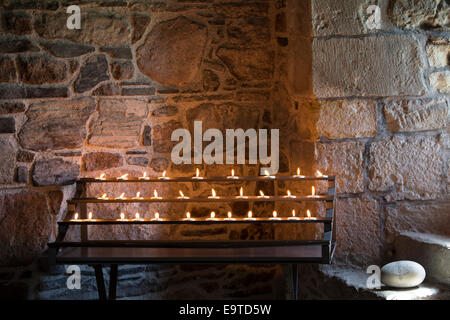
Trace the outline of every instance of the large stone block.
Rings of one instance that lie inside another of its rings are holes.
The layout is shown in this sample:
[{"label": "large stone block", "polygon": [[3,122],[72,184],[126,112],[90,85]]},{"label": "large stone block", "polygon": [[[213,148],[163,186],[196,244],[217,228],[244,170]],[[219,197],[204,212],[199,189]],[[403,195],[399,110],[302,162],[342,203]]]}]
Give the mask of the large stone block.
[{"label": "large stone block", "polygon": [[[345,35],[357,35],[371,32],[375,32],[380,29],[384,30],[389,27],[386,22],[388,21],[385,10],[388,2],[387,0],[376,1],[356,0],[337,1],[333,0],[312,0],[312,11],[314,34],[318,36]],[[367,12],[369,6],[375,4],[380,8],[380,25],[376,26],[371,24],[370,16],[374,13],[373,11]]]},{"label": "large stone block", "polygon": [[96,146],[110,148],[130,148],[138,146],[143,120],[147,115],[148,109],[147,103],[143,100],[133,99],[100,99],[98,107],[98,113],[94,119],[89,123],[89,131],[88,144]]},{"label": "large stone block", "polygon": [[437,68],[441,68],[450,65],[450,40],[442,39],[438,39],[432,41],[426,45],[426,51],[430,67]]},{"label": "large stone block", "polygon": [[32,176],[33,184],[37,186],[41,186],[62,185],[73,182],[80,174],[80,169],[79,165],[64,160],[59,158],[44,160],[38,160],[35,164],[32,171]]},{"label": "large stone block", "polygon": [[316,143],[316,151],[317,167],[323,172],[328,174],[337,176],[337,193],[355,193],[364,191],[364,157],[365,143],[356,141],[354,142],[350,142],[327,143]]},{"label": "large stone block", "polygon": [[437,198],[441,195],[442,185],[442,175],[441,138],[432,136],[418,136],[406,137],[400,136],[385,140],[374,142],[370,144],[369,187],[371,191],[392,191],[388,198],[399,199],[430,199]]},{"label": "large stone block", "polygon": [[437,202],[433,201],[421,202],[406,202],[401,201],[391,205],[386,206],[384,211],[385,217],[384,231],[387,242],[393,242],[397,236],[403,232],[416,232],[437,234],[444,235],[450,235],[450,230],[448,227],[450,224],[450,216],[448,208],[450,207],[450,202],[448,201]]},{"label": "large stone block", "polygon": [[433,89],[439,93],[446,94],[446,93],[450,93],[450,71],[445,70],[447,71],[433,72],[430,76],[430,84]]},{"label": "large stone block", "polygon": [[243,81],[260,80],[268,80],[272,78],[273,70],[273,52],[265,49],[253,49],[220,47],[217,51],[217,55],[225,64],[233,75],[238,79]]},{"label": "large stone block", "polygon": [[83,155],[82,160],[84,170],[89,171],[102,170],[110,168],[118,167],[122,166],[123,162],[121,155],[117,153],[99,152],[91,152]]},{"label": "large stone block", "polygon": [[70,42],[66,41],[57,40],[55,41],[41,41],[40,44],[48,51],[52,54],[58,57],[66,58],[77,57],[92,52],[96,49],[91,46],[75,43]]},{"label": "large stone block", "polygon": [[162,22],[153,27],[144,42],[136,51],[136,60],[138,68],[147,76],[163,84],[178,86],[192,82],[197,76],[202,59],[204,48],[207,38],[207,31],[205,26],[194,22],[182,16],[174,19]]},{"label": "large stone block", "polygon": [[413,1],[409,0],[394,0],[390,2],[388,14],[394,24],[401,28],[406,29],[422,28],[426,29],[433,28],[440,28],[448,30],[449,28],[450,4],[445,0],[417,0]]},{"label": "large stone block", "polygon": [[172,152],[172,148],[179,142],[171,142],[171,136],[172,132],[177,129],[183,127],[180,122],[173,120],[168,121],[168,122],[155,125],[151,130],[152,134],[152,138],[151,138],[153,146],[155,152],[164,153]]},{"label": "large stone block", "polygon": [[11,58],[7,57],[3,57],[1,58],[0,59],[0,82],[12,82],[16,80],[16,70],[14,62]]},{"label": "large stone block", "polygon": [[0,240],[3,245],[0,248],[0,265],[12,265],[29,263],[40,253],[46,248],[46,244],[50,239],[51,231],[51,216],[52,212],[49,206],[56,208],[58,213],[62,198],[61,191],[52,191],[47,194],[42,192],[38,192],[27,190],[20,190],[22,191],[11,193],[1,193],[0,198]]},{"label": "large stone block", "polygon": [[317,131],[319,135],[331,139],[352,138],[367,137],[374,136],[377,132],[377,125],[376,104],[374,101],[360,100],[341,100],[337,101],[325,101],[321,102],[320,115],[317,124]]},{"label": "large stone block", "polygon": [[15,119],[12,117],[8,117],[6,118],[0,118],[0,134],[9,133],[15,133]]},{"label": "large stone block", "polygon": [[24,38],[18,38],[12,37],[8,36],[10,37],[1,37],[0,40],[0,53],[15,53],[30,52],[34,52],[39,51],[39,48],[28,39]]},{"label": "large stone block", "polygon": [[386,36],[355,38],[314,39],[313,44],[314,93],[319,97],[366,96],[387,96],[408,95],[415,96],[422,95],[425,91],[425,86],[422,79],[423,62],[420,56],[420,43],[411,36],[396,35],[394,36]]},{"label": "large stone block", "polygon": [[2,102],[4,103],[0,103],[0,114],[20,113],[25,111],[25,104],[24,104],[20,102]]},{"label": "large stone block", "polygon": [[446,100],[430,99],[422,99],[418,100],[401,100],[385,102],[384,109],[384,113],[386,121],[386,125],[389,130],[393,132],[404,132],[430,130],[444,128],[447,126],[447,121],[449,110],[448,102]]},{"label": "large stone block", "polygon": [[40,37],[47,39],[64,39],[71,40],[76,42],[85,43],[102,46],[109,45],[119,45],[124,44],[128,41],[129,27],[126,19],[116,12],[98,9],[94,10],[85,9],[81,11],[82,28],[79,30],[71,30],[66,27],[66,23],[68,16],[65,11],[51,12],[43,12],[35,18],[34,26],[37,33]]},{"label": "large stone block", "polygon": [[336,206],[336,212],[337,246],[335,256],[337,261],[345,263],[346,265],[353,264],[363,267],[373,264],[378,264],[381,262],[382,252],[381,232],[379,227],[380,215],[380,205],[376,200],[366,197],[360,198],[338,198]]},{"label": "large stone block", "polygon": [[17,146],[15,141],[13,137],[9,135],[7,136],[2,135],[0,138],[0,183],[5,184],[12,183],[14,178],[15,158],[16,158]]},{"label": "large stone block", "polygon": [[32,33],[32,28],[31,23],[32,19],[30,15],[26,13],[22,12],[8,11],[4,11],[1,23],[3,31],[14,34],[19,35],[24,35]]},{"label": "large stone block", "polygon": [[80,93],[84,92],[91,89],[101,82],[109,79],[108,64],[106,57],[102,54],[90,56],[84,63],[81,68],[77,79],[74,84],[74,88],[75,92]]},{"label": "large stone block", "polygon": [[30,56],[18,56],[17,62],[20,79],[22,82],[30,84],[39,84],[58,83],[63,81],[66,77],[67,67],[65,62],[57,60],[45,55],[34,55]]},{"label": "large stone block", "polygon": [[91,98],[86,98],[52,101],[41,103],[32,104],[26,113],[28,119],[23,126],[19,134],[19,141],[24,148],[36,151],[52,150],[81,147],[86,135],[85,125],[90,115],[95,109],[95,101]]}]

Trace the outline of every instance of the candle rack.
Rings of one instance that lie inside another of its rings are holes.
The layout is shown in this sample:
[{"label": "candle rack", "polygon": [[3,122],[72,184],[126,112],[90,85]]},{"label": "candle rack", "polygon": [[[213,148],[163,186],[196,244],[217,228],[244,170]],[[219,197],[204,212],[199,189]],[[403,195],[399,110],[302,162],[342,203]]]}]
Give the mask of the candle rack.
[{"label": "candle rack", "polygon": [[[82,178],[76,181],[76,190],[75,197],[67,201],[68,205],[67,219],[58,222],[58,234],[55,241],[48,244],[49,264],[88,264],[94,267],[96,276],[99,299],[107,299],[103,275],[103,266],[111,265],[110,274],[109,299],[115,299],[116,295],[117,272],[119,264],[182,263],[265,263],[290,264],[292,276],[292,295],[295,300],[298,296],[298,263],[314,263],[327,264],[331,263],[336,244],[335,227],[335,176],[300,176],[267,176],[222,177],[178,177],[174,178],[148,177],[144,179],[138,177],[116,178]],[[181,219],[153,219],[149,218],[131,219],[87,219],[87,204],[181,202],[215,203],[220,202],[325,202],[325,217],[287,219],[285,216],[274,219],[257,217],[252,219],[236,218],[232,220],[223,218],[194,220]],[[179,224],[200,225],[223,224],[323,224],[323,237],[319,240],[276,240],[228,241],[130,240],[88,240],[88,230],[89,226],[108,225],[166,225]],[[282,181],[286,182],[327,181],[327,193],[310,196],[301,196],[291,197],[271,195],[263,198],[249,195],[245,197],[231,196],[214,198],[198,197],[183,199],[175,197],[148,197],[116,199],[101,199],[87,196],[87,183],[151,183],[155,184],[183,182],[194,182],[201,183],[216,182],[239,183],[253,181]],[[81,241],[63,241],[69,229],[74,226],[80,226]],[[78,219],[74,219],[76,211],[80,213]]]}]

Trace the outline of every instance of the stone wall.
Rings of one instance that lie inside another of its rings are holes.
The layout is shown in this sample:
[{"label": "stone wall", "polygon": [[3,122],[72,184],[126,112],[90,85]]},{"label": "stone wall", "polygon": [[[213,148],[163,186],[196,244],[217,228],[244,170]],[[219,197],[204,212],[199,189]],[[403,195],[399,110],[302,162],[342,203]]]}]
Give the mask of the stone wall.
[{"label": "stone wall", "polygon": [[[65,217],[67,207],[65,201],[74,195],[74,185],[65,185],[78,177],[94,177],[103,172],[114,177],[124,173],[158,175],[165,170],[171,176],[189,176],[198,167],[204,175],[226,175],[234,167],[237,174],[257,175],[258,165],[174,165],[170,159],[170,133],[177,128],[191,129],[193,120],[202,120],[205,128],[280,128],[280,174],[293,173],[298,166],[308,175],[318,169],[338,176],[337,231],[339,244],[334,262],[361,267],[388,260],[394,236],[404,230],[449,234],[448,183],[449,36],[448,5],[446,1],[354,0],[345,1],[317,0],[191,0],[125,0],[121,1],[7,0],[1,2],[0,63],[0,232],[1,245],[0,252],[0,291],[20,297],[48,299],[96,298],[93,270],[83,269],[82,291],[70,291],[65,288],[64,268],[48,268],[45,263],[45,244],[55,238],[56,221]],[[241,266],[167,266],[123,267],[119,270],[118,296],[125,298],[284,298],[283,268],[263,265]],[[143,239],[253,239],[314,237],[319,230],[251,226],[247,227],[92,228],[90,238]],[[117,217],[120,211],[132,213],[139,209],[145,216],[156,210],[168,217],[179,216],[189,209],[196,217],[205,217],[212,208],[221,215],[231,209],[238,217],[251,208],[257,216],[273,211],[273,204],[261,203],[257,205],[219,205],[215,208],[194,205],[122,206],[112,205],[104,212],[98,205],[89,208],[103,217]],[[221,194],[239,192],[233,185],[207,185],[196,183],[159,187],[160,194],[176,193],[181,188],[191,195],[206,196],[212,186]],[[124,187],[98,184],[89,188],[89,194],[152,193],[153,187],[146,185]],[[82,14],[82,30],[72,32],[66,28],[66,6],[79,3]],[[368,30],[366,8],[375,2],[381,6],[381,30]],[[253,184],[243,186],[249,192],[284,193],[289,186],[282,184]],[[298,186],[297,192],[309,192],[310,184]],[[71,232],[67,238],[78,239],[78,232]],[[321,206],[314,209],[317,215],[324,214]]]},{"label": "stone wall", "polygon": [[[309,7],[302,1],[289,1],[289,66],[287,76],[291,97],[299,107],[296,120],[301,129],[300,138],[314,142],[315,165],[324,171],[338,175],[337,228],[338,247],[335,262],[364,269],[371,264],[379,264],[391,259],[394,236],[403,231],[413,231],[449,234],[450,217],[448,191],[449,172],[448,161],[448,127],[450,82],[449,73],[450,57],[449,1],[410,1],[394,0],[386,1],[352,0],[346,1],[312,0]],[[367,23],[370,15],[366,9],[373,4],[378,5],[381,13],[380,28],[371,30]],[[312,24],[302,22],[311,14]],[[303,70],[313,70],[306,79]],[[312,50],[305,52],[305,41]],[[305,113],[311,121],[305,122]]]}]

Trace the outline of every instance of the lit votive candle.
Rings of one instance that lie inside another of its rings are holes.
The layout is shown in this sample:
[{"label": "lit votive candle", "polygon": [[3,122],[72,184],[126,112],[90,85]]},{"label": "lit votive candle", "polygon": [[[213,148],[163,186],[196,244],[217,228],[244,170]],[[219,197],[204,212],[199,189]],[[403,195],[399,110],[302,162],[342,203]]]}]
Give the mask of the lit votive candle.
[{"label": "lit votive candle", "polygon": [[327,178],[328,176],[327,175],[323,175],[319,170],[317,170],[315,175],[317,176],[315,177],[320,177]]},{"label": "lit votive candle", "polygon": [[287,198],[296,198],[296,196],[291,194],[290,190],[287,190],[287,194],[284,196],[282,197]]},{"label": "lit votive candle", "polygon": [[77,213],[75,213],[73,219],[70,220],[73,221],[80,221],[79,216],[79,214]]},{"label": "lit votive candle", "polygon": [[155,212],[154,216],[155,217],[150,220],[155,221],[161,221],[164,220],[160,218],[160,216],[159,212]]},{"label": "lit votive candle", "polygon": [[189,199],[189,197],[185,196],[181,190],[180,189],[178,199]]},{"label": "lit votive candle", "polygon": [[253,218],[252,213],[252,211],[249,211],[248,214],[247,218],[245,218],[245,220],[249,220],[253,221],[257,219]]},{"label": "lit votive candle", "polygon": [[150,177],[147,176],[147,172],[144,172],[142,177],[137,178],[140,180],[150,180]]},{"label": "lit votive candle", "polygon": [[311,215],[310,210],[307,210],[306,214],[307,214],[305,218],[303,219],[310,220],[316,220],[316,217],[311,217]]},{"label": "lit votive candle", "polygon": [[126,199],[125,193],[123,193],[118,197],[115,198],[117,199],[120,200],[118,199],[122,200]]},{"label": "lit votive candle", "polygon": [[202,177],[201,177],[199,173],[199,169],[197,167],[196,171],[196,175],[193,177],[191,178],[193,179],[200,180],[204,178]]},{"label": "lit votive candle", "polygon": [[166,171],[163,171],[162,176],[158,177],[158,179],[163,180],[168,180],[171,178],[167,177],[166,176]]},{"label": "lit votive candle", "polygon": [[261,190],[259,191],[260,195],[259,194],[258,198],[269,198],[269,196],[264,195],[263,191]]},{"label": "lit votive candle", "polygon": [[243,199],[247,199],[248,197],[243,195],[243,187],[240,188],[239,196],[235,197],[238,198]]},{"label": "lit votive candle", "polygon": [[136,196],[132,198],[135,199],[143,199],[143,197],[141,197],[140,192],[137,192]]},{"label": "lit votive candle", "polygon": [[303,178],[306,176],[302,175],[301,176],[300,168],[297,168],[296,176],[295,174],[294,177],[299,178]]},{"label": "lit votive candle", "polygon": [[289,219],[287,220],[300,220],[300,218],[296,216],[296,213],[294,209],[292,211],[292,216],[287,218]]},{"label": "lit votive candle", "polygon": [[211,189],[211,196],[208,196],[209,199],[219,199],[220,197],[216,195],[216,191],[213,189]]},{"label": "lit votive candle", "polygon": [[117,178],[119,180],[128,180],[128,174],[125,174]]},{"label": "lit votive candle", "polygon": [[137,212],[136,212],[134,220],[138,221],[142,221],[144,219],[141,218],[139,213]]},{"label": "lit votive candle", "polygon": [[266,178],[271,179],[275,179],[275,176],[271,175],[270,174],[268,170],[264,170],[265,175],[263,176]]},{"label": "lit votive candle", "polygon": [[215,217],[215,213],[213,210],[210,215],[210,218],[206,219],[212,221],[216,221],[219,220]]},{"label": "lit votive candle", "polygon": [[97,199],[102,200],[106,200],[110,199],[108,198],[106,193],[103,194],[103,195],[97,198]]},{"label": "lit votive candle", "polygon": [[123,221],[125,220],[125,215],[122,211],[120,214],[120,219],[118,220]]},{"label": "lit votive candle", "polygon": [[273,216],[268,219],[273,220],[280,220],[282,219],[277,216],[277,211],[273,211]]},{"label": "lit votive candle", "polygon": [[100,180],[106,180],[106,176],[105,173],[102,173],[100,176],[95,178],[95,179]]},{"label": "lit votive candle", "polygon": [[158,196],[158,193],[155,189],[154,192],[154,196],[151,197],[151,199],[162,199],[162,197]]},{"label": "lit votive candle", "polygon": [[307,196],[310,197],[314,197],[315,198],[320,196],[318,195],[316,195],[315,192],[315,188],[316,187],[312,186],[312,190],[311,195]]},{"label": "lit votive candle", "polygon": [[223,220],[230,221],[234,221],[237,219],[232,218],[232,213],[230,210],[227,214],[227,218],[226,218]]},{"label": "lit votive candle", "polygon": [[93,214],[94,213],[90,212],[88,214],[88,220],[93,220]]},{"label": "lit votive candle", "polygon": [[234,173],[235,173],[233,168],[231,171],[231,176],[227,176],[228,179],[237,179],[240,177],[235,176]]},{"label": "lit votive candle", "polygon": [[191,217],[191,216],[190,212],[186,212],[186,217],[182,220],[189,221],[195,221],[195,219]]}]

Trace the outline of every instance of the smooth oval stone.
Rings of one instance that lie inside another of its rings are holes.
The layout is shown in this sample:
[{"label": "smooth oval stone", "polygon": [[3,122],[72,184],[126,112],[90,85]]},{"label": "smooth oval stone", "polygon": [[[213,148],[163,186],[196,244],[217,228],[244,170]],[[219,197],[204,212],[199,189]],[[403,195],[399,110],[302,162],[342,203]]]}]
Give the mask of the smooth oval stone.
[{"label": "smooth oval stone", "polygon": [[418,263],[411,261],[404,260],[402,261],[398,261],[387,264],[381,268],[381,281],[386,285],[391,287],[400,288],[405,288],[414,287],[420,285],[424,281],[426,274],[425,269]]}]

